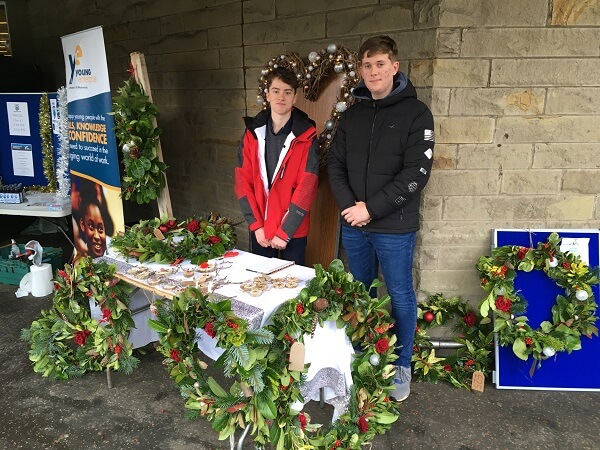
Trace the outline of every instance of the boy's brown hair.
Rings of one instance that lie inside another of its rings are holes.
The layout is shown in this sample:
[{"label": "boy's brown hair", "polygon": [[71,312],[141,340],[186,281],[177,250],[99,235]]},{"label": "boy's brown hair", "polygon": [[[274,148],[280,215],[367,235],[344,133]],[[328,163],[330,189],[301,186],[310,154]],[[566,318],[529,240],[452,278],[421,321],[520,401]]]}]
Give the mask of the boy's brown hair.
[{"label": "boy's brown hair", "polygon": [[279,79],[293,88],[295,93],[299,87],[299,83],[298,79],[296,75],[292,70],[285,68],[281,67],[277,67],[272,70],[266,77],[267,85],[267,90],[269,89],[274,79]]},{"label": "boy's brown hair", "polygon": [[375,54],[381,53],[389,55],[391,61],[394,62],[398,60],[398,50],[396,42],[393,39],[386,35],[378,35],[370,38],[363,42],[359,50],[359,62],[362,62],[363,57],[365,57],[365,52],[367,57],[371,57]]}]

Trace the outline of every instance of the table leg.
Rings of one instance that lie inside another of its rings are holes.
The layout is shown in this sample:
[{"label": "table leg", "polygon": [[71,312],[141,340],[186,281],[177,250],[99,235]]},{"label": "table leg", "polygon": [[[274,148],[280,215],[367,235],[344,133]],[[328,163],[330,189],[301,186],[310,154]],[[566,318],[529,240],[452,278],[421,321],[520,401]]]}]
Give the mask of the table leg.
[{"label": "table leg", "polygon": [[248,424],[245,429],[241,436],[239,442],[238,440],[237,450],[243,450],[243,446],[245,438],[250,430],[251,425],[249,424]]},{"label": "table leg", "polygon": [[108,387],[110,390],[113,386],[112,380],[111,371],[110,367],[107,367],[106,369],[107,381]]}]

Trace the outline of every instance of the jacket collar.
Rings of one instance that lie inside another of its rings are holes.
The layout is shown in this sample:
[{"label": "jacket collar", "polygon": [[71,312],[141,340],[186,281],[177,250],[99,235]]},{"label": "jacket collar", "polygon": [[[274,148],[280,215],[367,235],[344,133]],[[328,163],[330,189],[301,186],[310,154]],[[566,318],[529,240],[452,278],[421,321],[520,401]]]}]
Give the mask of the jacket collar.
[{"label": "jacket collar", "polygon": [[416,90],[410,81],[403,72],[398,71],[394,78],[392,90],[384,99],[374,100],[371,93],[362,79],[352,91],[352,96],[368,105],[368,106],[375,105],[382,107],[388,106],[408,97],[416,97]]},{"label": "jacket collar", "polygon": [[[315,122],[311,119],[310,119],[306,113],[299,109],[294,107],[292,110],[292,133],[301,140],[306,140],[311,139],[316,132],[315,127]],[[271,114],[270,108],[261,111],[254,117],[247,116],[243,118],[247,129],[256,137],[255,129],[268,125],[266,124]],[[315,132],[313,133],[304,134],[312,128]]]}]

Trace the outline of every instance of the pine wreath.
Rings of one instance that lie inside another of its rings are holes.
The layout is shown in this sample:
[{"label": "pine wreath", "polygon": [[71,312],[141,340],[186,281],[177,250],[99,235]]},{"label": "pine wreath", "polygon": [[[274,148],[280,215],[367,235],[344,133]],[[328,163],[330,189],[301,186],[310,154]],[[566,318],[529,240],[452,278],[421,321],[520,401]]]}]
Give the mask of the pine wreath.
[{"label": "pine wreath", "polygon": [[[74,265],[65,265],[64,270],[58,270],[54,284],[55,290],[52,308],[41,312],[42,317],[34,321],[30,328],[21,330],[21,338],[30,344],[29,357],[33,364],[33,371],[51,379],[67,379],[81,376],[88,371],[101,371],[107,368],[129,374],[136,368],[139,362],[132,354],[132,345],[127,339],[129,331],[134,325],[128,305],[131,291],[130,286],[114,277],[115,267],[104,262],[94,263],[90,257],[81,259]],[[95,300],[101,308],[103,318],[98,321],[90,318],[89,299]]]},{"label": "pine wreath", "polygon": [[[378,434],[385,433],[398,416],[394,402],[389,400],[388,392],[393,389],[395,335],[390,332],[391,319],[386,309],[389,298],[371,299],[364,285],[345,272],[341,261],[335,259],[326,271],[319,265],[315,266],[316,276],[299,295],[283,304],[272,317],[271,325],[255,330],[248,330],[247,321],[236,317],[231,309],[230,301],[214,302],[194,288],[188,288],[184,294],[170,302],[158,301],[151,310],[158,316],[148,324],[161,335],[159,350],[166,356],[165,362],[172,378],[179,387],[191,418],[203,417],[209,420],[221,439],[227,438],[238,428],[251,424],[250,432],[256,445],[270,444],[281,450],[307,448],[339,448],[358,449]],[[353,342],[362,346],[363,352],[354,359],[352,368],[353,386],[348,410],[328,429],[319,424],[311,423],[308,414],[290,409],[291,404],[302,398],[298,387],[305,379],[305,372],[289,370],[287,358],[292,344],[311,331],[317,322],[322,323],[327,320],[337,320],[339,327],[346,326],[346,331]],[[226,351],[216,362],[227,377],[236,377],[236,381],[226,390],[214,378],[204,375],[207,364],[198,357],[195,341],[195,328],[203,328],[207,334],[217,339],[217,345]]]},{"label": "pine wreath", "polygon": [[165,263],[175,265],[186,259],[190,259],[193,264],[200,264],[223,255],[226,251],[234,248],[237,241],[234,224],[227,218],[212,211],[206,218],[190,217],[182,221],[167,218],[143,220],[111,239],[111,246],[127,258],[136,258],[141,262],[150,262]]},{"label": "pine wreath", "polygon": [[154,126],[154,121],[159,112],[156,106],[150,102],[142,87],[132,75],[118,90],[119,95],[113,98],[115,122],[115,132],[123,153],[123,161],[124,171],[121,196],[125,199],[135,201],[139,204],[144,204],[156,199],[166,184],[165,172],[167,168],[166,164],[157,157],[157,150],[162,129]]},{"label": "pine wreath", "polygon": [[[524,361],[531,355],[539,361],[552,357],[558,352],[566,351],[568,353],[581,348],[581,335],[591,338],[599,332],[595,325],[597,305],[594,298],[592,287],[600,282],[597,269],[591,269],[578,256],[571,252],[563,253],[559,247],[561,239],[557,233],[552,233],[545,243],[538,243],[536,248],[516,246],[504,246],[493,249],[491,257],[482,256],[477,263],[482,288],[489,294],[479,305],[482,316],[488,316],[490,308],[495,313],[494,330],[498,335],[498,341],[501,346],[511,345],[515,355]],[[528,323],[528,319],[525,315],[527,302],[514,288],[514,280],[518,270],[529,272],[533,270],[541,270],[559,286],[564,289],[564,295],[558,295],[555,304],[552,308],[552,320],[543,321],[538,329],[533,329]]]},{"label": "pine wreath", "polygon": [[[478,316],[474,310],[458,296],[446,299],[440,294],[434,294],[429,296],[427,300],[418,304],[418,317],[412,358],[413,374],[417,380],[436,382],[440,380],[448,381],[455,386],[470,389],[472,377],[475,371],[482,371],[486,377],[490,373],[492,360],[490,348],[493,344],[493,336],[490,318]],[[455,320],[454,330],[458,335],[455,341],[464,345],[454,353],[446,357],[437,357],[427,330],[449,324]]]}]

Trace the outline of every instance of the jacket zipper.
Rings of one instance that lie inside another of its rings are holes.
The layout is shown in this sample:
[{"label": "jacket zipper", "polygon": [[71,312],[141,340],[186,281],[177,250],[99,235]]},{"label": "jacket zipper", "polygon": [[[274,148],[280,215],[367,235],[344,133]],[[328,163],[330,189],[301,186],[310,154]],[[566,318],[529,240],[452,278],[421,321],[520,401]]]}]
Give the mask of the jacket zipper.
[{"label": "jacket zipper", "polygon": [[[269,190],[270,191],[272,190],[274,186],[278,179],[283,179],[284,174],[287,164],[287,162],[291,156],[290,155],[291,150],[292,152],[292,147],[295,141],[294,139],[290,144],[290,148],[284,160],[281,165],[277,176],[274,177],[273,182]],[[269,194],[268,196],[267,194],[267,198],[265,210],[265,215],[264,220],[266,221],[268,213]]]},{"label": "jacket zipper", "polygon": [[[374,132],[374,128],[377,114],[377,105],[374,101],[373,106],[375,112],[373,118],[369,143],[369,150],[368,154],[366,171],[365,176],[365,201],[366,203],[368,192],[368,175],[370,168],[370,160],[372,148],[372,144]],[[367,226],[368,228],[368,223]]]}]

